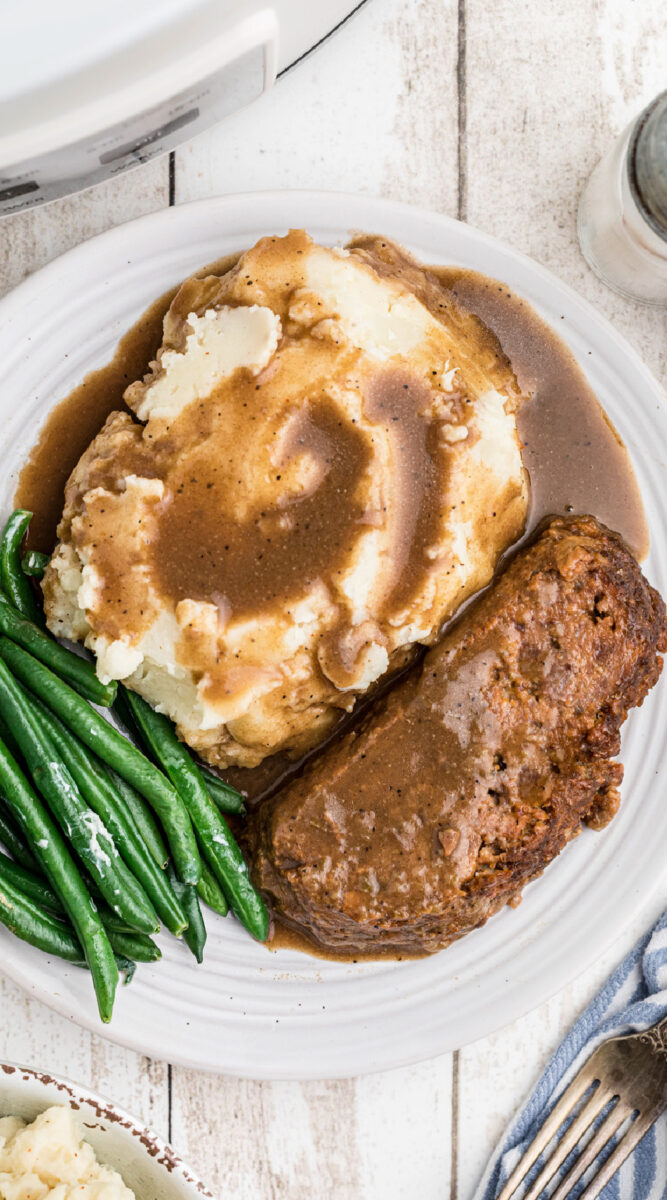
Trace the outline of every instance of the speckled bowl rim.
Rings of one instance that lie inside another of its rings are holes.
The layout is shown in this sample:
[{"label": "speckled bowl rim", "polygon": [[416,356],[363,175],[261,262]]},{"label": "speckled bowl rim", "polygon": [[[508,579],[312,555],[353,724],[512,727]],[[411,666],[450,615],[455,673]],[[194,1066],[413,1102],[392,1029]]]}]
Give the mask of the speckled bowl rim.
[{"label": "speckled bowl rim", "polygon": [[0,1061],[0,1073],[5,1076],[20,1075],[26,1083],[31,1080],[46,1087],[56,1087],[63,1095],[71,1109],[78,1113],[84,1108],[91,1109],[96,1120],[118,1125],[141,1143],[144,1153],[154,1160],[170,1174],[177,1172],[183,1183],[193,1189],[205,1200],[217,1200],[203,1182],[168,1143],[140,1120],[104,1096],[83,1084],[10,1061]]}]

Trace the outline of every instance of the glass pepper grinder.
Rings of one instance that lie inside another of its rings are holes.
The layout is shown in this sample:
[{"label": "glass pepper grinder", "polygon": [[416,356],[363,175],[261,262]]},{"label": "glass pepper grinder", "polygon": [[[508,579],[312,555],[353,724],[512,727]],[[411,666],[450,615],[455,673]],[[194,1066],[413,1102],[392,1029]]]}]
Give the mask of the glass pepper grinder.
[{"label": "glass pepper grinder", "polygon": [[656,306],[667,306],[667,90],[658,96],[628,127],[592,173],[581,198],[578,215],[578,234],[582,251],[589,265],[606,284],[628,298]]}]

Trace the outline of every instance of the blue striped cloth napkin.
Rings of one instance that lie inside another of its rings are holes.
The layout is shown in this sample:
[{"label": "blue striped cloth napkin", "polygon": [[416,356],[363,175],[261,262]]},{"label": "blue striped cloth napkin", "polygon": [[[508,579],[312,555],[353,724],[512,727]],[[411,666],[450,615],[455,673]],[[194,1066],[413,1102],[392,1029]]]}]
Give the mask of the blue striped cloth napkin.
[{"label": "blue striped cloth napkin", "polygon": [[[667,1015],[667,911],[653,928],[626,957],[569,1032],[551,1059],[527,1102],[502,1136],[473,1200],[494,1200],[523,1153],[565,1089],[594,1049],[603,1041],[616,1035],[638,1031],[658,1022]],[[667,1200],[667,1111],[648,1132],[602,1193],[603,1200]],[[594,1165],[569,1195],[573,1200],[580,1195],[595,1169]],[[571,1165],[570,1158],[558,1175],[559,1180]],[[556,1181],[548,1187],[549,1194],[555,1189]],[[536,1167],[529,1180],[538,1172]]]}]

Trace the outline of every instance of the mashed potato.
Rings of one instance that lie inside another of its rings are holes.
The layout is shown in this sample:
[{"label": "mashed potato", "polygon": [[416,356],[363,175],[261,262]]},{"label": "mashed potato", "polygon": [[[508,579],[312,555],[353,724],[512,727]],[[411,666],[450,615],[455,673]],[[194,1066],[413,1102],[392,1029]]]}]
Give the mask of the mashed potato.
[{"label": "mashed potato", "polygon": [[165,317],[163,344],[147,378],[128,387],[125,398],[134,415],[113,413],[70,477],[56,551],[44,579],[48,624],[55,634],[81,640],[96,653],[99,677],[123,679],[176,722],[182,738],[214,764],[253,766],[275,751],[303,752],[323,737],[341,711],[404,659],[413,643],[429,643],[464,599],[489,581],[500,553],[521,533],[526,515],[527,486],[514,419],[521,395],[509,365],[474,317],[460,311],[425,271],[389,243],[374,241],[345,250],[320,247],[299,231],[261,241],[227,274],[187,280]]},{"label": "mashed potato", "polygon": [[53,1106],[44,1112],[30,1125],[15,1117],[0,1118],[0,1200],[134,1200],[134,1193],[127,1188],[116,1171],[98,1163],[90,1145],[82,1139],[70,1108]]}]

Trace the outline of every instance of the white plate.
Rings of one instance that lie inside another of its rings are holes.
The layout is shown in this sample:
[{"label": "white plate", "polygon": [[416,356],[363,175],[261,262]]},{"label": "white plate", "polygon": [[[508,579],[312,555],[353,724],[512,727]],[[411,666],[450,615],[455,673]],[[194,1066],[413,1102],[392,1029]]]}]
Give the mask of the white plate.
[{"label": "white plate", "polygon": [[[155,967],[141,967],[131,987],[121,990],[108,1036],[142,1053],[197,1068],[256,1078],[342,1077],[396,1066],[444,1052],[491,1032],[548,998],[607,948],[662,878],[667,830],[663,736],[667,723],[667,689],[663,682],[628,722],[622,743],[626,771],[621,812],[603,834],[584,833],[527,891],[520,909],[502,911],[484,927],[435,957],[417,962],[356,965],[317,960],[286,949],[274,955],[252,941],[234,920],[210,919],[206,964],[198,968],[183,946],[164,938],[164,960]],[[202,264],[250,245],[260,236],[302,226],[323,243],[344,242],[352,231],[378,231],[404,244],[425,262],[463,264],[504,280],[548,318],[571,347],[632,454],[648,515],[653,547],[645,568],[651,581],[667,595],[667,536],[662,507],[667,490],[667,419],[660,388],[630,347],[592,308],[540,266],[462,223],[398,204],[361,197],[299,192],[230,196],[166,210],[112,230],[71,251],[27,280],[0,304],[2,504],[10,507],[16,474],[48,409],[95,367],[107,362],[119,337],[155,296]],[[5,972],[54,1009],[100,1033],[89,977],[26,946],[1,930],[1,959]]]}]

